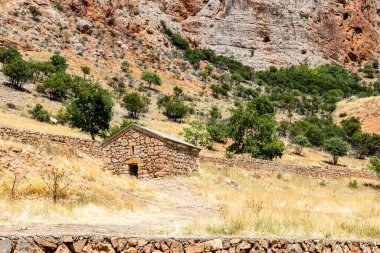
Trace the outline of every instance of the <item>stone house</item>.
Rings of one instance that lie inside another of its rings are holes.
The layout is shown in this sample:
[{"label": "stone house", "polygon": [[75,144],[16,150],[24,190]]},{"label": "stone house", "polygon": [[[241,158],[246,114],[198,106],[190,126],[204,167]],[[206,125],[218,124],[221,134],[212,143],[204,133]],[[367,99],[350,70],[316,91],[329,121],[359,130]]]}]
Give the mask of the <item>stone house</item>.
[{"label": "stone house", "polygon": [[106,163],[109,169],[113,170],[117,174],[127,174],[142,178],[151,178],[162,177],[168,175],[177,175],[198,170],[197,160],[199,156],[200,149],[193,145],[175,137],[144,127],[134,124],[132,124],[108,139],[101,145],[104,153]]}]

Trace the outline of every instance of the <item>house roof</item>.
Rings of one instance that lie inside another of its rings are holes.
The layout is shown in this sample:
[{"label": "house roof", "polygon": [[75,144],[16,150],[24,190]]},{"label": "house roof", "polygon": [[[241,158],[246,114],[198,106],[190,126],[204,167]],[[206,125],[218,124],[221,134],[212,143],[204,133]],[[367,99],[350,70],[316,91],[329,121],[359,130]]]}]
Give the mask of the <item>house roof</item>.
[{"label": "house roof", "polygon": [[133,129],[144,133],[148,135],[150,135],[165,142],[173,142],[177,144],[183,145],[194,149],[201,150],[201,149],[192,144],[182,140],[182,139],[173,136],[148,128],[135,124],[131,124],[125,128],[109,138],[100,145],[104,147],[108,145],[117,139],[122,136],[127,132]]}]

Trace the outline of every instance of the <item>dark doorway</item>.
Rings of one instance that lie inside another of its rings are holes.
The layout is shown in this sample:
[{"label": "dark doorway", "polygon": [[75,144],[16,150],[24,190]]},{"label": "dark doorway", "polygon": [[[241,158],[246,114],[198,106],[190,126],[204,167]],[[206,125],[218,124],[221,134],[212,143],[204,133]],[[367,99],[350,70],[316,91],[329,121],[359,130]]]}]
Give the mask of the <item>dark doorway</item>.
[{"label": "dark doorway", "polygon": [[138,165],[129,165],[129,174],[132,176],[138,177]]}]

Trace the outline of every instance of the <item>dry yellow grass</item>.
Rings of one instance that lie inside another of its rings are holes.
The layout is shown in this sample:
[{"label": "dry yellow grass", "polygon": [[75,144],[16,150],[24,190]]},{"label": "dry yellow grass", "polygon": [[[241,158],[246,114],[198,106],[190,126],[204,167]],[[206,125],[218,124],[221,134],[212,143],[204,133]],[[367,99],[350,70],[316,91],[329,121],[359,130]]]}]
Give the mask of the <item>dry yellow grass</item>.
[{"label": "dry yellow grass", "polygon": [[[31,223],[55,224],[59,223],[68,224],[79,224],[83,223],[92,224],[102,223],[113,224],[119,224],[120,220],[128,220],[129,214],[136,213],[143,211],[149,213],[149,207],[142,204],[139,198],[151,199],[155,197],[155,193],[149,188],[142,184],[138,183],[136,178],[132,178],[127,176],[116,176],[107,171],[103,167],[103,163],[99,160],[84,156],[80,158],[73,156],[62,156],[57,154],[57,152],[49,153],[44,150],[43,157],[52,157],[47,159],[52,159],[55,167],[62,169],[67,173],[70,184],[66,196],[56,204],[54,204],[47,192],[47,187],[41,176],[44,167],[39,171],[20,171],[26,177],[19,183],[16,196],[17,198],[13,200],[9,199],[9,190],[4,186],[10,184],[12,179],[12,173],[5,168],[1,168],[0,181],[0,223],[7,224],[14,224],[18,222]],[[15,149],[27,151],[33,153],[36,148],[34,147],[17,143],[1,141],[0,148],[5,149]],[[102,217],[102,219],[94,219],[94,217]]]},{"label": "dry yellow grass", "polygon": [[282,175],[267,177],[260,177],[241,168],[232,168],[220,171],[211,165],[206,165],[201,168],[199,175],[190,178],[188,182],[195,185],[208,199],[217,200],[222,204],[219,216],[205,219],[199,218],[188,225],[185,232],[191,235],[231,235],[264,236],[307,237],[322,238],[380,238],[380,194],[374,190],[361,187],[357,189],[352,189],[347,186],[349,180],[337,181],[328,181],[326,186],[321,186],[318,181],[289,175]]},{"label": "dry yellow grass", "polygon": [[0,112],[0,127],[8,127],[18,129],[44,133],[50,134],[65,135],[78,138],[90,139],[89,135],[80,131],[81,130],[71,128],[67,126],[59,125],[54,125],[46,123],[36,121],[32,119],[20,116],[20,115],[9,113],[4,112]]},{"label": "dry yellow grass", "polygon": [[[373,97],[363,98],[352,100],[343,100],[337,103],[337,110],[334,112],[333,117],[334,121],[338,123],[342,120],[351,116],[360,117],[362,124],[363,131],[371,133],[375,133],[380,134],[380,96],[376,96],[378,97]],[[347,113],[347,117],[342,118],[338,116],[342,113]]]}]

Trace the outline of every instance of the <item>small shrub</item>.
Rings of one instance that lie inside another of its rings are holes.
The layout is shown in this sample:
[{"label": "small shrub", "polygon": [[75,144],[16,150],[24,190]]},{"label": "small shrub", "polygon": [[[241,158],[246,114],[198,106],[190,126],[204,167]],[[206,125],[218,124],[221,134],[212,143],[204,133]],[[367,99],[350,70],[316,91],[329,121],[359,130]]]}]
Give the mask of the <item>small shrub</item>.
[{"label": "small shrub", "polygon": [[356,180],[352,180],[348,183],[348,187],[352,189],[357,189],[358,188],[358,184]]},{"label": "small shrub", "polygon": [[66,170],[53,167],[53,168],[46,169],[42,171],[41,176],[41,177],[44,182],[46,186],[46,194],[52,199],[54,203],[56,203],[61,199],[65,198],[67,196],[69,187],[71,182],[70,175]]},{"label": "small shrub", "polygon": [[64,8],[62,4],[58,1],[56,1],[55,4],[55,6],[59,11],[64,12]]},{"label": "small shrub", "polygon": [[373,171],[380,177],[380,158],[376,156],[375,156],[371,158],[369,164],[368,163],[368,168]]},{"label": "small shrub", "polygon": [[38,121],[43,122],[49,122],[50,118],[50,116],[47,110],[45,110],[43,106],[40,104],[36,104],[34,108],[29,111],[30,115],[31,113],[32,118]]},{"label": "small shrub", "polygon": [[231,159],[234,157],[234,152],[228,151],[226,151],[225,156],[226,158]]},{"label": "small shrub", "polygon": [[307,138],[305,136],[301,135],[297,135],[297,136],[293,138],[292,142],[295,146],[295,152],[297,155],[301,155],[304,147],[310,147],[311,145]]},{"label": "small shrub", "polygon": [[341,113],[340,112],[339,117],[341,117],[342,118],[347,116],[347,113],[345,112]]},{"label": "small shrub", "polygon": [[42,14],[39,9],[35,6],[29,6],[29,8],[28,8],[33,17],[34,20],[37,20],[39,16],[43,15]]},{"label": "small shrub", "polygon": [[17,106],[15,104],[11,103],[6,103],[7,108],[15,110],[16,108],[17,110]]}]

